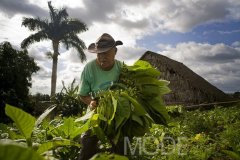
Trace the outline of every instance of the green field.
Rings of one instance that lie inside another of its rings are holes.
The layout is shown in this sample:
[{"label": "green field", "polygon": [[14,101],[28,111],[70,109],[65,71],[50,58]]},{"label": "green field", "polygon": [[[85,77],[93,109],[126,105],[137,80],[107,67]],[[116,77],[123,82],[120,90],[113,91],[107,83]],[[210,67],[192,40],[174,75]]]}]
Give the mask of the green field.
[{"label": "green field", "polygon": [[[213,160],[226,159],[239,159],[240,143],[240,115],[239,104],[228,106],[229,107],[216,106],[211,109],[205,110],[196,110],[188,111],[182,106],[168,106],[167,108],[171,119],[169,126],[153,125],[149,132],[142,137],[135,137],[131,142],[126,139],[126,151],[125,149],[126,158],[131,159],[152,159],[156,160],[163,159],[170,159],[174,160],[178,159],[201,160],[209,159]],[[0,127],[1,148],[0,159],[4,157],[5,160],[10,160],[19,157],[26,159],[26,156],[43,158],[48,159],[77,159],[78,153],[81,147],[79,143],[79,134],[84,132],[83,124],[74,122],[77,117],[57,117],[51,120],[47,117],[45,117],[50,110],[46,112],[36,120],[34,117],[19,110],[14,110],[14,108],[8,108],[7,114],[13,116],[15,115],[15,124],[1,124]],[[101,156],[109,156],[107,150],[110,145],[106,143],[100,145],[101,149],[107,154]],[[115,159],[123,159],[123,157],[115,157]],[[100,156],[96,156],[95,159],[101,158]]]}]

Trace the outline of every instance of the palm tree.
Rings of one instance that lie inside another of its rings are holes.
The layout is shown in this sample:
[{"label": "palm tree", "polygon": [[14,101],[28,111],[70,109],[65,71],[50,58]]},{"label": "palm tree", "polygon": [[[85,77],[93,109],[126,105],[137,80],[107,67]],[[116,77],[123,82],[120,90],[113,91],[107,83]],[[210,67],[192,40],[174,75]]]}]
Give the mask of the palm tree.
[{"label": "palm tree", "polygon": [[38,42],[42,40],[50,39],[52,42],[53,51],[54,51],[51,57],[53,61],[52,66],[51,89],[51,96],[55,95],[56,89],[57,71],[57,67],[59,51],[59,46],[60,42],[64,44],[68,50],[70,46],[71,47],[76,48],[79,54],[82,63],[86,59],[86,55],[85,55],[83,50],[86,48],[85,44],[82,40],[78,38],[77,34],[81,32],[85,31],[88,29],[86,25],[82,22],[76,19],[70,19],[67,12],[65,8],[58,10],[52,7],[51,2],[51,0],[48,4],[50,16],[50,22],[47,18],[43,20],[39,18],[28,18],[24,17],[22,23],[23,26],[27,27],[31,31],[39,31],[34,34],[32,34],[28,37],[23,40],[21,44],[21,48],[26,48],[31,44],[35,42]]}]

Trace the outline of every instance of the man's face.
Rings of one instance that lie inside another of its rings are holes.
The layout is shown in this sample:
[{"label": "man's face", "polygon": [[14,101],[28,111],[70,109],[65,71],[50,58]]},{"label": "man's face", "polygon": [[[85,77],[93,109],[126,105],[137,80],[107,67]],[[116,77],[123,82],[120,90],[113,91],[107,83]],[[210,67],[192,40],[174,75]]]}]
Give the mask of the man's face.
[{"label": "man's face", "polygon": [[109,70],[113,67],[116,53],[116,49],[114,46],[113,48],[106,52],[98,53],[97,56],[97,61],[100,66],[103,70]]}]

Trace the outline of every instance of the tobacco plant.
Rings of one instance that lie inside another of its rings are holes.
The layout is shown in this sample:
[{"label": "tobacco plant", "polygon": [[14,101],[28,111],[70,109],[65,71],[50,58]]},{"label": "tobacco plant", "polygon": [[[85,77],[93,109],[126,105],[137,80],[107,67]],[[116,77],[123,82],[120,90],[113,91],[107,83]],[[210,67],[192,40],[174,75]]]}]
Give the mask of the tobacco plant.
[{"label": "tobacco plant", "polygon": [[107,90],[101,92],[97,94],[96,99],[98,99],[98,107],[94,110],[89,112],[84,116],[75,121],[86,121],[85,125],[90,128],[92,128],[95,134],[104,142],[110,142],[113,146],[117,144],[126,136],[130,138],[141,136],[148,132],[151,127],[153,123],[167,125],[169,120],[169,116],[166,109],[163,101],[162,96],[170,92],[170,90],[167,86],[170,82],[163,80],[158,80],[160,73],[157,69],[154,68],[147,62],[139,60],[132,66],[128,66],[124,64],[120,77],[119,82],[114,84]]}]

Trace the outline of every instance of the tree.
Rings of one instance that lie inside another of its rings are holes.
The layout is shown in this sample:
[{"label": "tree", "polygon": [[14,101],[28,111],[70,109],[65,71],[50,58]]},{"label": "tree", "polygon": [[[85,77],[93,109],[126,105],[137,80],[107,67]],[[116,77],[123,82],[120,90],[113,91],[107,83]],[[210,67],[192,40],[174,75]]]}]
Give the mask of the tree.
[{"label": "tree", "polygon": [[0,44],[0,99],[0,105],[1,109],[0,110],[1,120],[2,120],[5,114],[4,113],[4,109],[5,103],[9,103],[10,104],[24,109],[27,111],[29,111],[26,104],[28,103],[29,87],[31,87],[31,78],[32,74],[36,72],[40,69],[36,64],[33,59],[34,58],[29,57],[28,54],[27,50],[19,51],[14,49],[9,42],[4,42]]},{"label": "tree", "polygon": [[86,58],[86,57],[83,50],[84,49],[86,48],[85,43],[76,35],[79,33],[87,30],[87,25],[82,22],[76,19],[72,19],[68,17],[68,14],[65,8],[58,10],[52,7],[51,2],[48,2],[49,11],[50,15],[50,21],[46,19],[44,20],[39,19],[41,18],[23,18],[22,25],[26,27],[28,27],[29,30],[34,31],[39,31],[36,33],[31,35],[22,41],[21,46],[22,48],[26,48],[31,44],[35,42],[39,42],[39,41],[48,39],[52,41],[53,52],[52,59],[53,61],[52,66],[51,89],[51,96],[55,95],[56,89],[57,71],[57,67],[59,51],[59,44],[62,43],[66,46],[67,50],[70,47],[76,48],[79,54],[79,56],[82,62],[87,59]]}]

